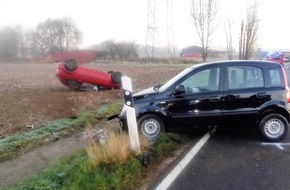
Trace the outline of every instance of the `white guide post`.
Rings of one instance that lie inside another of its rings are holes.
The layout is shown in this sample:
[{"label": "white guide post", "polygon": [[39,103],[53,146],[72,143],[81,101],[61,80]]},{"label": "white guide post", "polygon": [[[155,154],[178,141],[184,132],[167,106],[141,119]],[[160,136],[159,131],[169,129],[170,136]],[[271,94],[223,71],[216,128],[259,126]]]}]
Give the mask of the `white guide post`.
[{"label": "white guide post", "polygon": [[122,78],[122,84],[124,96],[124,108],[126,112],[127,121],[128,125],[128,130],[130,139],[131,149],[136,152],[139,153],[140,151],[140,146],[138,130],[136,118],[136,115],[133,101],[132,84],[130,77],[124,76]]}]

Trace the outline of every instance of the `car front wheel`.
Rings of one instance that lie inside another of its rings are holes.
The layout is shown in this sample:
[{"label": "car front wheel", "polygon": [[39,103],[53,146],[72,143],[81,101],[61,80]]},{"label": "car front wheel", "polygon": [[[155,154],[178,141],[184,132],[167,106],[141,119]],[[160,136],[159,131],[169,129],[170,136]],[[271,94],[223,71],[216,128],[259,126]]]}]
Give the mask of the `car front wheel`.
[{"label": "car front wheel", "polygon": [[285,117],[279,114],[269,114],[262,119],[259,125],[259,131],[262,136],[266,141],[275,142],[280,141],[287,135],[288,129],[289,124]]},{"label": "car front wheel", "polygon": [[165,131],[165,127],[164,123],[160,117],[156,115],[152,114],[148,114],[143,116],[138,119],[138,125],[140,133],[146,137],[151,138],[153,138],[159,135],[160,133]]}]

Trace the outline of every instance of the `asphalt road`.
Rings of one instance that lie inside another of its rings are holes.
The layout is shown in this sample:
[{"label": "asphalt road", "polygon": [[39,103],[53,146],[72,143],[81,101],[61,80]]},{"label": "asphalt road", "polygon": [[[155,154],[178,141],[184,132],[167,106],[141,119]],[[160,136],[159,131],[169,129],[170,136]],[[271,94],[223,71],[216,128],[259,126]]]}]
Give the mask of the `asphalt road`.
[{"label": "asphalt road", "polygon": [[[287,137],[281,143],[266,143],[262,141],[255,129],[249,129],[237,128],[235,129],[218,129],[208,140],[195,156],[171,184],[167,189],[174,190],[216,190],[220,189],[225,190],[290,190],[290,130]],[[184,152],[173,164],[156,179],[149,189],[154,189],[163,181],[166,176],[171,175],[172,169],[179,166],[180,162],[188,152]],[[285,67],[288,80],[290,85],[290,68]],[[194,146],[198,140],[202,138],[203,135],[194,138],[192,146]]]},{"label": "asphalt road", "polygon": [[[255,189],[260,190],[286,190],[290,189],[290,134],[281,143],[264,143],[260,138],[255,129],[218,129],[211,137],[173,182],[168,189],[173,190],[215,190],[219,189],[228,190],[251,190]],[[177,165],[178,165],[186,153],[173,163],[170,167],[155,180],[150,189],[155,189],[172,170]]]}]

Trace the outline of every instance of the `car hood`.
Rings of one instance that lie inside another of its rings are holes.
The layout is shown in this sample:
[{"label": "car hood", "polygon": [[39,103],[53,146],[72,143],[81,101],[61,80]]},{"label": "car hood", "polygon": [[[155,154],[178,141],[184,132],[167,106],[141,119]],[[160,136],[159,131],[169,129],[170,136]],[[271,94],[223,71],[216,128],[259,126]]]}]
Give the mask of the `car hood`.
[{"label": "car hood", "polygon": [[139,92],[138,92],[133,95],[134,99],[135,100],[146,97],[150,95],[155,94],[159,92],[157,88],[156,90],[156,87],[152,87],[148,88]]},{"label": "car hood", "polygon": [[149,88],[148,88],[139,92],[135,93],[134,96],[134,97],[137,96],[142,96],[151,94],[156,93],[159,91],[154,89],[156,87],[151,87]]}]

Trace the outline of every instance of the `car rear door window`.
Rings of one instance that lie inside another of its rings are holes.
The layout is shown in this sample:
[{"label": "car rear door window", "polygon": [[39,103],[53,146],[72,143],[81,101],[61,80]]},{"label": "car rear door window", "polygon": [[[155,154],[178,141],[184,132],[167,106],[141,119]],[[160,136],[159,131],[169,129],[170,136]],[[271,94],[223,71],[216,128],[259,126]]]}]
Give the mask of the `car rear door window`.
[{"label": "car rear door window", "polygon": [[264,87],[264,82],[263,71],[261,68],[249,66],[229,66],[228,68],[228,72],[227,76],[228,80],[228,89],[232,90],[235,89],[254,88]]}]

